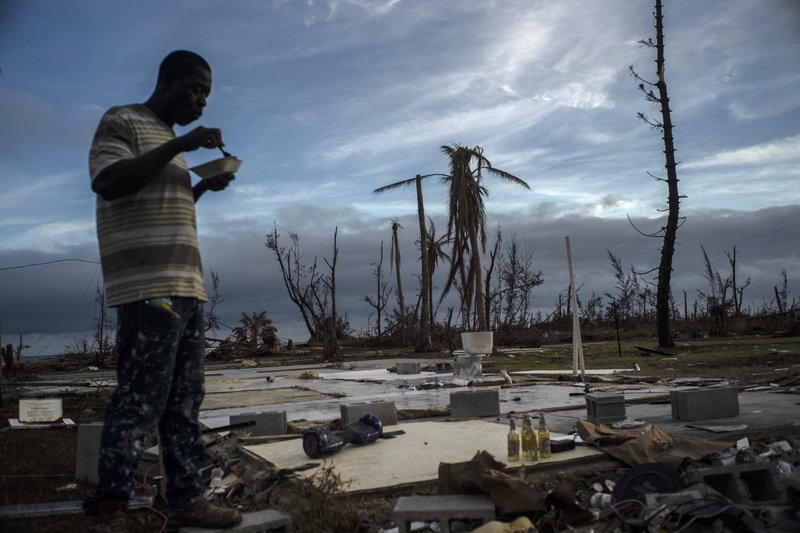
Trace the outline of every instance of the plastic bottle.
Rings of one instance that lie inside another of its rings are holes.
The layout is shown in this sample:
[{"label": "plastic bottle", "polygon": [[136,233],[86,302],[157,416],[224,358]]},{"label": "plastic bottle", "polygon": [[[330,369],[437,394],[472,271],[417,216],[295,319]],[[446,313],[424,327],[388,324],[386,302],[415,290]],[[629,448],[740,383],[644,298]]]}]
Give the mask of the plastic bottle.
[{"label": "plastic bottle", "polygon": [[521,431],[521,440],[522,456],[525,461],[537,461],[539,457],[537,439],[536,434],[532,427],[532,422],[529,416],[524,417],[523,427]]},{"label": "plastic bottle", "polygon": [[508,461],[520,461],[520,438],[516,428],[515,422],[514,418],[510,418],[510,426],[507,438]]},{"label": "plastic bottle", "polygon": [[605,493],[594,493],[590,499],[590,507],[601,510],[607,508],[612,504],[613,498],[611,494]]},{"label": "plastic bottle", "polygon": [[551,449],[550,432],[546,425],[546,422],[544,413],[539,413],[539,426],[538,433],[540,449],[540,456],[543,458],[549,458],[551,455]]}]

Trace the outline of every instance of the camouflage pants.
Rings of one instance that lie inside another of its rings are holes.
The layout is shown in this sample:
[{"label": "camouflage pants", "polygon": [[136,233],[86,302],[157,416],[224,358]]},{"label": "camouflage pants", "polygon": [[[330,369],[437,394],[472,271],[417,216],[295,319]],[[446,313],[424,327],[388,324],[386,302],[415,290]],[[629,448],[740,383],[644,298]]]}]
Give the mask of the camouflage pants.
[{"label": "camouflage pants", "polygon": [[116,346],[118,355],[117,372],[118,385],[108,401],[101,441],[98,473],[99,481],[83,505],[88,514],[96,512],[98,502],[105,500],[128,500],[133,492],[133,481],[145,438],[157,425],[167,485],[166,498],[173,510],[184,509],[202,496],[203,482],[198,470],[204,461],[204,447],[198,422],[199,411],[204,395],[203,353],[204,349],[203,304],[195,298],[172,298],[142,301],[123,305],[118,308]]}]

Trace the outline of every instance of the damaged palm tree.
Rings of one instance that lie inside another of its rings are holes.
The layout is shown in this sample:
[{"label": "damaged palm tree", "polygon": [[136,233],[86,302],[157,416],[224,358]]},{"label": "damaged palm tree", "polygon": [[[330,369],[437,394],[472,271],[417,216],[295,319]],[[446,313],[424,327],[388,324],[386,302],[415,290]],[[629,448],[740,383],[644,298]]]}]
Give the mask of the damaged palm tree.
[{"label": "damaged palm tree", "polygon": [[267,315],[267,311],[249,313],[241,312],[240,325],[234,328],[232,332],[235,344],[239,349],[247,352],[251,355],[260,350],[272,351],[275,345],[277,329],[272,325],[272,321]]},{"label": "damaged palm tree", "polygon": [[470,325],[473,311],[478,331],[488,331],[489,327],[486,310],[485,295],[482,277],[481,256],[486,244],[484,197],[488,195],[488,189],[480,183],[485,173],[529,189],[525,181],[505,171],[495,168],[483,154],[483,149],[477,146],[473,148],[456,145],[452,146],[442,146],[441,150],[449,159],[450,173],[441,179],[449,187],[447,236],[452,239],[451,267],[444,293],[459,279],[465,296],[462,308],[466,325]]},{"label": "damaged palm tree", "polygon": [[434,176],[444,176],[440,174],[431,174],[427,175],[417,175],[413,178],[393,183],[374,190],[373,194],[380,194],[391,190],[408,186],[414,184],[416,188],[420,234],[420,252],[421,274],[420,284],[421,306],[421,315],[419,319],[420,327],[420,338],[415,348],[416,352],[430,352],[434,350],[431,334],[430,278],[430,269],[427,244],[428,240],[425,222],[425,215],[422,188],[422,179]]},{"label": "damaged palm tree", "polygon": [[656,313],[657,336],[660,348],[674,346],[670,329],[670,308],[671,294],[670,285],[677,230],[682,220],[679,216],[679,205],[681,197],[678,192],[677,163],[675,159],[675,152],[673,136],[673,127],[665,77],[664,41],[662,7],[662,0],[656,0],[654,15],[655,19],[656,41],[649,39],[638,42],[656,50],[656,64],[657,82],[650,82],[638,75],[632,66],[629,67],[631,74],[639,83],[639,89],[644,93],[647,100],[660,106],[661,121],[649,118],[644,113],[638,113],[639,118],[652,127],[663,133],[666,175],[666,179],[653,176],[657,181],[665,181],[668,187],[667,212],[667,223],[657,232],[649,234],[641,233],[651,237],[663,237],[657,280]]}]

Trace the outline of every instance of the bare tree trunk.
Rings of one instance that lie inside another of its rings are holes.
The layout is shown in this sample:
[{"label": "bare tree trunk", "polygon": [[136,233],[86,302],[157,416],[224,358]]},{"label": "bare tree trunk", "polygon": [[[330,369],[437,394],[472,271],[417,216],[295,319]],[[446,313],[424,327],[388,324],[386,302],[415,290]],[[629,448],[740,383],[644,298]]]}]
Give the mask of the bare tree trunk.
[{"label": "bare tree trunk", "polygon": [[380,250],[379,263],[370,263],[375,266],[373,273],[376,279],[376,296],[374,301],[369,295],[364,296],[364,301],[376,310],[377,316],[377,336],[379,339],[382,335],[382,313],[387,304],[388,297],[387,290],[387,283],[384,281],[382,268],[383,258],[383,241],[381,241]]},{"label": "bare tree trunk", "polygon": [[337,338],[336,323],[331,316],[323,317],[323,330],[322,334],[323,338],[323,359],[326,361],[333,359],[340,353],[340,349]]},{"label": "bare tree trunk", "polygon": [[420,233],[421,269],[421,292],[422,298],[420,324],[420,342],[414,350],[418,352],[428,352],[433,351],[433,345],[431,337],[431,328],[430,324],[431,316],[430,304],[431,300],[431,295],[429,289],[430,278],[427,236],[422,190],[421,176],[417,175],[415,180],[417,196]]},{"label": "bare tree trunk", "polygon": [[736,275],[736,246],[733,247],[732,255],[726,251],[725,253],[728,258],[731,269],[731,278],[733,293],[733,298],[734,312],[735,316],[739,316],[741,309],[741,304],[739,296]]},{"label": "bare tree trunk", "polygon": [[338,319],[337,315],[336,296],[336,267],[338,256],[338,225],[335,229],[333,241],[333,254],[332,263],[325,259],[326,264],[329,266],[331,272],[329,286],[331,293],[331,315],[335,326]]},{"label": "bare tree trunk", "polygon": [[684,289],[683,291],[684,299],[684,315],[683,317],[686,321],[689,317],[688,312],[688,308],[687,293]]},{"label": "bare tree trunk", "polygon": [[97,366],[102,366],[105,356],[105,331],[107,314],[105,304],[105,294],[97,286],[96,293],[96,301],[98,305],[99,315],[99,319],[95,333],[97,345],[97,351],[94,363]]},{"label": "bare tree trunk", "polygon": [[477,321],[478,331],[488,331],[485,297],[483,286],[481,267],[480,250],[477,235],[477,229],[472,223],[469,228],[469,233],[471,252],[471,267],[473,279],[471,280],[473,284],[475,292],[475,310]]},{"label": "bare tree trunk", "polygon": [[327,360],[339,355],[338,333],[337,329],[338,323],[336,303],[336,267],[338,256],[338,225],[335,229],[333,241],[333,256],[330,262],[326,258],[324,259],[330,270],[330,274],[329,279],[326,283],[330,291],[331,301],[331,311],[330,316],[324,319],[323,330],[323,358]]},{"label": "bare tree trunk", "polygon": [[732,253],[725,251],[725,254],[728,259],[731,270],[731,274],[730,278],[732,287],[733,296],[734,316],[740,316],[741,314],[743,303],[743,291],[750,285],[751,281],[749,277],[741,284],[737,282],[737,251],[734,245]]},{"label": "bare tree trunk", "polygon": [[657,68],[658,80],[656,84],[659,94],[658,98],[661,108],[664,148],[666,163],[668,194],[668,214],[665,228],[658,273],[656,304],[656,322],[659,347],[671,347],[675,345],[671,335],[669,309],[671,276],[676,237],[679,220],[679,205],[680,197],[678,191],[677,164],[675,160],[675,151],[673,139],[673,127],[665,78],[664,63],[664,46],[662,0],[656,0],[656,32]]},{"label": "bare tree trunk", "polygon": [[486,272],[484,287],[485,287],[485,310],[487,321],[491,315],[490,310],[491,304],[494,296],[491,293],[491,282],[497,256],[498,255],[502,238],[500,230],[498,228],[496,235],[496,240],[493,249],[489,254],[490,260],[489,266]]},{"label": "bare tree trunk", "polygon": [[398,301],[400,312],[401,345],[406,345],[406,314],[404,300],[404,295],[402,287],[401,266],[401,260],[398,236],[398,229],[401,227],[396,219],[392,221],[392,243],[396,276],[396,286]]}]

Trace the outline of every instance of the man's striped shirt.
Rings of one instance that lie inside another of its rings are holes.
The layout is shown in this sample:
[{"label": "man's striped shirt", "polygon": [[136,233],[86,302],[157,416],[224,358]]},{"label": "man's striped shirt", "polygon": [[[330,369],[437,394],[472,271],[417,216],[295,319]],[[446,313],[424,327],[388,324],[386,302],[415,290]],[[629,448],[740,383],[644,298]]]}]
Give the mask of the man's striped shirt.
[{"label": "man's striped shirt", "polygon": [[[96,214],[99,245],[105,285],[107,305],[112,306],[158,297],[194,297],[206,301],[197,235],[194,200],[186,158],[182,152],[162,169],[149,184],[135,193],[110,201],[97,195]],[[95,180],[102,170],[119,161],[134,158],[144,154],[175,137],[173,130],[141,103],[111,108],[102,118],[95,134],[89,158],[91,178]]]}]

